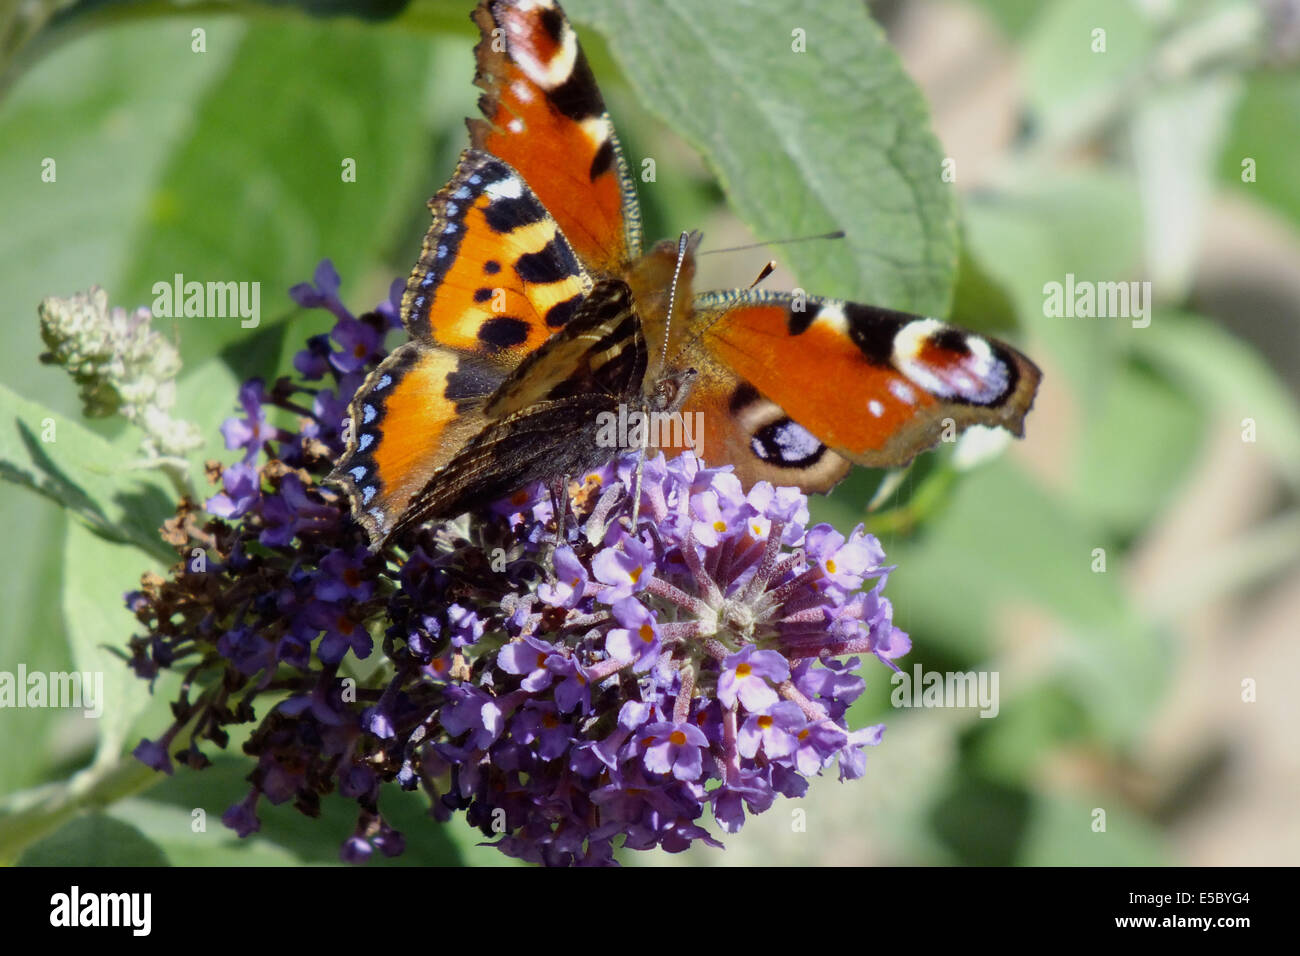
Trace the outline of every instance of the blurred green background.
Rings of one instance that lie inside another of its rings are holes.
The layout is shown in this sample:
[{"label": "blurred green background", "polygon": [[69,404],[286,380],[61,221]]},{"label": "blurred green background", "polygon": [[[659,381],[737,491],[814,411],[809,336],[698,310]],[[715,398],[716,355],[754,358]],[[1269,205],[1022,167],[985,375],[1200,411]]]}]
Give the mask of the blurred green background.
[{"label": "blurred green background", "polygon": [[[889,724],[861,782],[818,781],[798,804],[783,800],[716,851],[623,856],[638,864],[1294,864],[1300,861],[1300,751],[1293,745],[1300,697],[1285,686],[1300,670],[1300,122],[1300,2],[966,0],[878,3],[759,0],[679,6],[662,0],[567,1],[635,171],[654,158],[655,180],[638,183],[650,240],[702,227],[708,249],[843,227],[846,240],[773,247],[780,269],[766,283],[944,316],[1015,340],[1046,372],[1025,441],[968,470],[941,451],[910,472],[883,512],[864,514],[880,474],[858,472],[814,511],[844,530],[866,517],[898,567],[886,589],[915,645],[903,669],[998,672],[1001,710],[892,709],[887,669],[871,661],[853,723]],[[99,722],[54,709],[0,712],[0,853],[26,849],[28,862],[331,863],[350,828],[347,808],[330,804],[315,824],[286,807],[263,810],[263,833],[239,842],[216,819],[243,791],[240,756],[146,789],[123,750],[166,725],[167,681],[153,699],[104,651],[134,631],[119,598],[158,562],[138,547],[97,537],[31,485],[14,429],[49,412],[96,457],[103,478],[119,481],[136,437],[112,423],[81,424],[74,386],[62,372],[39,364],[38,301],[102,285],[116,306],[150,305],[152,284],[173,277],[262,282],[262,327],[246,331],[236,319],[163,319],[186,359],[177,408],[211,437],[203,458],[226,457],[217,431],[243,378],[284,372],[302,339],[328,327],[283,294],[330,256],[344,278],[343,298],[360,312],[410,269],[429,218],[424,202],[450,175],[475,98],[469,1],[253,3],[0,2],[0,302],[7,339],[0,355],[3,400],[0,523],[10,541],[0,582],[0,670],[104,669],[111,701]],[[1095,281],[1152,281],[1153,321],[1045,316],[1043,285],[1069,275]],[[505,863],[458,820],[441,829],[398,793],[387,808],[408,839],[404,863]],[[697,289],[748,285],[769,253],[757,250],[702,259]],[[340,182],[343,158],[356,159],[357,182]],[[807,832],[791,832],[792,808],[807,811]],[[207,811],[207,832],[192,832],[193,808]],[[56,160],[56,181],[41,181],[45,159]]]}]

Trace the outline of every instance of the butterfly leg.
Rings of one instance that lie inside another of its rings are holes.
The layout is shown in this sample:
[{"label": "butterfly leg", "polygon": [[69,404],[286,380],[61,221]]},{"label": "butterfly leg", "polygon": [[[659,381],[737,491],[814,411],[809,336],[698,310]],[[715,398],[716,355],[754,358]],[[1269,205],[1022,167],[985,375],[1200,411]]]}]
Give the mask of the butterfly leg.
[{"label": "butterfly leg", "polygon": [[550,489],[555,527],[555,548],[562,545],[568,541],[567,527],[568,521],[570,500],[568,491],[569,475],[557,475],[551,480]]},{"label": "butterfly leg", "polygon": [[633,481],[632,494],[631,533],[635,536],[637,532],[641,491],[645,458],[645,448],[643,447],[640,452]]}]

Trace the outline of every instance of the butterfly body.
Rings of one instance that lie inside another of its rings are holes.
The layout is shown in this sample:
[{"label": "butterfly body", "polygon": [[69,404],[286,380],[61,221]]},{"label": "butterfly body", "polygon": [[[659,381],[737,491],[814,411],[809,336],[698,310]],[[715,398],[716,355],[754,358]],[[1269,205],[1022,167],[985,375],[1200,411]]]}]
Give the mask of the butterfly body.
[{"label": "butterfly body", "polygon": [[1020,435],[1040,377],[1035,365],[1010,346],[929,318],[831,299],[744,290],[694,294],[696,234],[688,243],[660,242],[642,254],[639,206],[626,162],[575,33],[553,0],[483,0],[472,15],[483,35],[477,49],[481,117],[469,121],[471,141],[449,183],[429,203],[434,218],[402,303],[402,317],[411,337],[367,379],[351,405],[353,435],[331,478],[347,491],[355,515],[376,547],[398,529],[435,517],[450,517],[508,494],[536,480],[584,473],[629,447],[608,435],[609,416],[632,412],[693,415],[702,425],[687,442],[678,436],[655,447],[671,454],[689,447],[711,464],[732,464],[745,485],[761,479],[814,491],[828,491],[855,463],[878,467],[903,465],[946,433],[974,424],[998,425]]}]

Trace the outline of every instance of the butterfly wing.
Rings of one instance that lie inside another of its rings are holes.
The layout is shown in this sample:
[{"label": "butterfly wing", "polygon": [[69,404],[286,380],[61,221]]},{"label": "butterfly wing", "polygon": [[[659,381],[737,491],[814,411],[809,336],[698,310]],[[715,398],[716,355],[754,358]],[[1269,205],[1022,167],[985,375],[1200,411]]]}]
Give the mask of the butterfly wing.
[{"label": "butterfly wing", "polygon": [[565,330],[528,356],[485,404],[484,413],[492,419],[502,418],[537,404],[582,394],[602,394],[635,401],[647,367],[647,348],[640,319],[634,308],[631,291],[622,280],[610,279],[599,282],[584,302],[579,314]]},{"label": "butterfly wing", "polygon": [[393,531],[435,517],[451,517],[489,501],[500,499],[533,482],[558,476],[579,474],[611,459],[620,449],[599,439],[604,414],[617,414],[620,403],[640,401],[647,360],[645,340],[627,285],[617,279],[598,282],[577,316],[541,348],[527,358],[486,402],[487,413],[481,430],[432,477],[409,504]]},{"label": "butterfly wing", "polygon": [[478,65],[475,83],[485,91],[478,102],[484,118],[469,120],[471,143],[512,165],[530,185],[588,268],[604,275],[617,274],[625,263],[640,254],[640,218],[634,185],[598,87],[574,31],[560,7],[551,0],[484,0],[472,14],[483,36],[475,51]]},{"label": "butterfly wing", "polygon": [[[351,404],[352,437],[331,478],[348,493],[353,512],[376,546],[396,527],[445,510],[445,497],[433,493],[441,471],[491,424],[531,410],[540,422],[543,404],[583,393],[583,374],[568,375],[589,344],[561,335],[551,351],[515,375],[521,363],[544,346],[578,314],[594,283],[589,271],[614,273],[639,249],[639,221],[634,188],[592,74],[562,11],[547,0],[484,0],[473,15],[484,35],[476,51],[483,118],[469,121],[472,148],[464,152],[451,181],[430,200],[433,221],[403,298],[402,317],[413,341],[395,351],[365,382]],[[524,465],[527,422],[514,419],[512,431],[497,433],[497,441],[511,444],[513,460],[494,483],[482,475],[453,480],[446,493],[489,486],[515,490],[511,473],[530,473],[540,465]],[[555,434],[561,434],[562,416],[547,422]],[[468,462],[455,473],[469,475]]]},{"label": "butterfly wing", "polygon": [[937,443],[950,428],[954,434],[971,425],[1002,426],[1019,436],[1042,374],[1030,360],[1006,344],[932,319],[864,305],[785,294],[744,291],[702,294],[695,299],[694,337],[680,361],[698,365],[700,374],[683,410],[703,413],[706,459],[731,461],[746,483],[761,478],[823,492],[845,475],[850,463],[874,467],[898,467]]},{"label": "butterfly wing", "polygon": [[758,392],[756,388],[716,358],[699,353],[689,360],[697,375],[680,412],[693,426],[687,442],[662,448],[670,456],[689,448],[711,465],[731,464],[746,488],[761,479],[779,486],[798,486],[808,492],[827,492],[846,475],[853,465],[793,421],[781,407]]},{"label": "butterfly wing", "polygon": [[429,203],[434,218],[419,259],[409,279],[402,306],[403,320],[414,339],[477,353],[510,370],[574,316],[592,284],[561,229],[519,173],[504,162],[480,150],[466,149],[450,182]]},{"label": "butterfly wing", "polygon": [[355,520],[364,527],[374,548],[378,546],[424,485],[483,427],[482,405],[505,379],[499,368],[481,356],[435,346],[413,339],[392,352],[365,382],[350,405],[351,426],[348,447],[327,480],[339,486],[347,493]]},{"label": "butterfly wing", "polygon": [[593,284],[557,224],[518,173],[504,162],[479,150],[466,150],[451,181],[430,201],[434,221],[404,297],[402,314],[413,340],[394,351],[367,379],[350,404],[351,438],[331,478],[348,493],[354,516],[366,529],[374,546],[379,544],[429,481],[485,424],[485,404],[528,354],[542,346],[577,313]]}]

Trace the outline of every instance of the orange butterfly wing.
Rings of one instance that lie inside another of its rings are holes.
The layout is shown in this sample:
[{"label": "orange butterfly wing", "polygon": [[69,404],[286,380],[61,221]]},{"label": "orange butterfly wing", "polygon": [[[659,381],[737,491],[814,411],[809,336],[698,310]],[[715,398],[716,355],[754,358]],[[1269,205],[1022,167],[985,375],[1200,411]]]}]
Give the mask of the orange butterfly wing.
[{"label": "orange butterfly wing", "polygon": [[[365,382],[352,403],[353,438],[331,477],[348,492],[354,515],[377,546],[415,505],[417,496],[498,414],[487,403],[525,361],[576,315],[593,288],[592,272],[616,275],[639,250],[639,210],[619,145],[588,64],[562,11],[550,0],[484,0],[473,13],[483,35],[476,50],[483,119],[470,119],[471,148],[465,151],[451,181],[430,200],[433,221],[403,298],[402,319],[414,341],[395,351]],[[545,383],[516,383],[512,396],[545,389]]]},{"label": "orange butterfly wing", "polygon": [[408,282],[402,305],[403,321],[414,338],[462,350],[480,352],[509,369],[571,319],[593,284],[558,225],[520,175],[505,163],[479,150],[465,150],[451,180],[429,203],[434,221]]},{"label": "orange butterfly wing", "polygon": [[593,284],[556,224],[516,171],[498,159],[475,149],[466,151],[451,181],[430,202],[435,218],[403,299],[402,316],[413,339],[392,353],[367,379],[351,402],[352,437],[331,478],[348,492],[354,514],[376,546],[391,532],[422,490],[488,422],[484,404],[524,360],[566,325],[589,295]]},{"label": "orange butterfly wing", "polygon": [[615,275],[640,252],[640,215],[633,183],[597,84],[571,25],[553,0],[518,2],[486,0],[473,13],[483,37],[475,50],[478,64],[475,83],[485,91],[478,103],[485,118],[468,121],[472,144],[506,161],[524,177],[566,236],[587,268],[605,275]]},{"label": "orange butterfly wing", "polygon": [[730,460],[746,482],[760,477],[802,485],[806,490],[826,490],[844,475],[850,462],[871,467],[897,467],[938,442],[950,427],[954,434],[973,424],[1004,427],[1019,436],[1042,374],[1028,358],[1004,343],[921,316],[833,300],[744,291],[698,295],[693,323],[698,332],[676,363],[697,365],[701,374],[684,408],[703,414],[706,460]]}]

